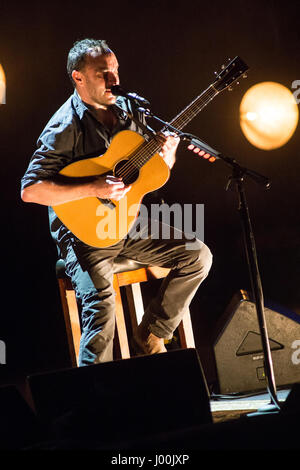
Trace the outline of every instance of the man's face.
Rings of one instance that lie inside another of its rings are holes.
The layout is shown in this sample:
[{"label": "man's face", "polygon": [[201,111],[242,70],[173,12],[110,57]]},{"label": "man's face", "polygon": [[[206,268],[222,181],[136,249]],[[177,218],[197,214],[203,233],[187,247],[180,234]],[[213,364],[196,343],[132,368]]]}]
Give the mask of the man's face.
[{"label": "man's face", "polygon": [[119,80],[118,69],[119,65],[114,53],[103,54],[92,52],[86,58],[86,62],[83,69],[79,71],[73,71],[72,76],[76,84],[76,88],[82,100],[98,109],[101,108],[105,109],[109,106],[115,103],[117,97],[112,94],[110,89],[114,85],[119,84]]}]

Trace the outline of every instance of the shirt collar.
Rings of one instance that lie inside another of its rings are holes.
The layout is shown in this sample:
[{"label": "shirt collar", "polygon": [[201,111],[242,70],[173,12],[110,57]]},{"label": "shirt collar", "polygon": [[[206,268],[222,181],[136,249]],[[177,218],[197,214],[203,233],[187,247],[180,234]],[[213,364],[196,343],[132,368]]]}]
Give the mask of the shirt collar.
[{"label": "shirt collar", "polygon": [[80,119],[82,119],[85,112],[88,111],[88,107],[87,106],[81,99],[76,89],[74,89],[73,98],[73,104],[75,108],[76,112]]},{"label": "shirt collar", "polygon": [[[84,115],[84,113],[90,110],[89,106],[85,103],[83,102],[78,93],[76,89],[75,88],[73,95],[73,104],[78,115],[80,119],[82,119]],[[125,121],[127,119],[127,115],[125,111],[127,111],[126,100],[122,97],[118,97],[116,101],[116,105],[119,106],[114,108],[117,112],[119,116],[119,118]],[[121,108],[124,110],[123,114]]]}]

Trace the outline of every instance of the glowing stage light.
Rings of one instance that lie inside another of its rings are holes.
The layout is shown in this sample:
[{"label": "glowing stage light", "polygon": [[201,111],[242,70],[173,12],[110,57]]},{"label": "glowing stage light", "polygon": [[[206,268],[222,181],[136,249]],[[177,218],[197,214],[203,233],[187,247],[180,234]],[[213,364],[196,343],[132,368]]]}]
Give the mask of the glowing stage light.
[{"label": "glowing stage light", "polygon": [[278,148],[287,143],[294,133],[298,123],[299,113],[296,101],[292,93],[289,89],[278,83],[272,82],[262,82],[250,88],[245,94],[240,105],[240,126],[245,136],[251,144],[258,148],[265,150],[270,150]]},{"label": "glowing stage light", "polygon": [[6,83],[5,74],[3,68],[0,63],[0,105],[6,103]]}]

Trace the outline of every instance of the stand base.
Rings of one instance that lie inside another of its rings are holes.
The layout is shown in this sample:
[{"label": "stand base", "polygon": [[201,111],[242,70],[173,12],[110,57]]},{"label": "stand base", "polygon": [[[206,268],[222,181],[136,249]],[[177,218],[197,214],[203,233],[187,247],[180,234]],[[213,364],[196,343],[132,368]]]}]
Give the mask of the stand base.
[{"label": "stand base", "polygon": [[278,406],[277,406],[272,403],[268,403],[270,404],[265,405],[260,408],[255,412],[247,414],[246,416],[248,417],[252,417],[270,414],[276,414],[280,412],[281,411],[278,404]]}]

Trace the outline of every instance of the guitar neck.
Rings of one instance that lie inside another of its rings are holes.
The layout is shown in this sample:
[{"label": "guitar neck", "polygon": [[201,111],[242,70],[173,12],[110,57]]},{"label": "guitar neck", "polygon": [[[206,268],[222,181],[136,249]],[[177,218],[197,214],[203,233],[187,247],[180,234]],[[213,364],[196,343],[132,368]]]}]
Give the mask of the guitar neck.
[{"label": "guitar neck", "polygon": [[203,108],[220,92],[211,84],[206,90],[197,97],[184,109],[170,122],[171,125],[179,130],[183,129],[199,112],[203,110]]},{"label": "guitar neck", "polygon": [[[170,123],[173,127],[179,130],[183,129],[216,95],[220,92],[212,85],[211,85],[198,96],[185,108],[173,119]],[[152,156],[160,150],[160,144],[153,138],[148,142],[143,145],[133,157],[135,167],[140,168],[152,158]],[[166,125],[161,131],[165,131],[169,128]]]}]

